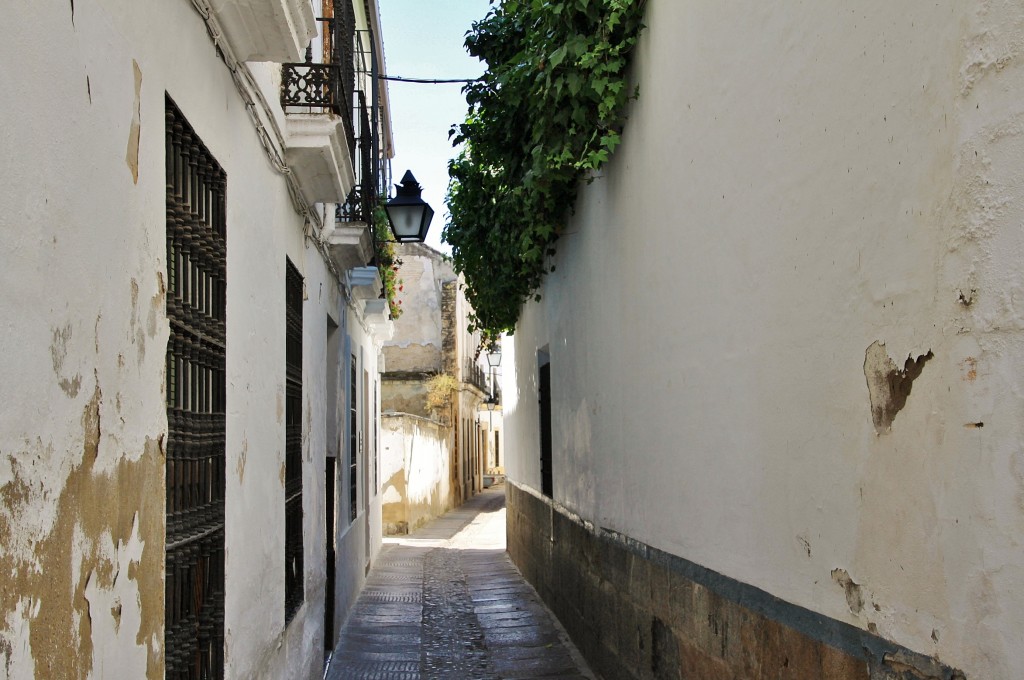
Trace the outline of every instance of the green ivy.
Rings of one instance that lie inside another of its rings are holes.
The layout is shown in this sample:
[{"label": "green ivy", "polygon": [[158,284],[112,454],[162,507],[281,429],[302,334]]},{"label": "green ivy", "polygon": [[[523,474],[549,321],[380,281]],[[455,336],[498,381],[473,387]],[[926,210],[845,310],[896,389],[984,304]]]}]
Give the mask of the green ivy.
[{"label": "green ivy", "polygon": [[455,268],[465,276],[467,296],[475,311],[473,326],[483,332],[485,341],[514,330],[523,303],[532,297],[539,300],[537,292],[576,197],[579,182],[591,180],[620,143],[627,102],[637,94],[628,87],[629,58],[641,32],[645,0],[500,0],[466,36],[467,51],[487,63],[485,76],[463,88],[469,108],[465,122],[452,128],[453,144],[464,146],[460,155],[449,163],[450,182],[447,201],[451,218],[444,231],[444,240],[451,245]]},{"label": "green ivy", "polygon": [[389,305],[390,315],[393,320],[400,317],[403,311],[398,295],[403,286],[403,281],[398,278],[398,272],[402,262],[396,255],[394,241],[385,240],[389,229],[387,215],[384,207],[385,199],[381,199],[374,208],[373,214],[376,262],[382,282],[384,296]]}]

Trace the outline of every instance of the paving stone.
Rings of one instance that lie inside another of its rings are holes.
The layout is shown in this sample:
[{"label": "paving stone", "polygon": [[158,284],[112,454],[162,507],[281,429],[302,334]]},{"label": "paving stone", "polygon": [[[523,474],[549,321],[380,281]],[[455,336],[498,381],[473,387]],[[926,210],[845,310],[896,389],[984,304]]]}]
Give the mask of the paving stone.
[{"label": "paving stone", "polygon": [[594,676],[531,586],[523,578],[505,553],[505,510],[503,485],[480,493],[464,505],[406,537],[385,540],[385,545],[343,629],[326,675],[327,680],[525,680],[532,677],[548,680],[593,680]]}]

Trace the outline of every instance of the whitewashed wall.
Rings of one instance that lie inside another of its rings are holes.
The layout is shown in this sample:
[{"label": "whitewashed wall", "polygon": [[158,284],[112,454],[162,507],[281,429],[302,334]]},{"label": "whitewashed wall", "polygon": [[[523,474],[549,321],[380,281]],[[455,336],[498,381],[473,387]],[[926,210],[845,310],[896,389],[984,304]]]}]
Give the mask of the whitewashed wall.
[{"label": "whitewashed wall", "polygon": [[[961,668],[972,678],[1011,678],[1024,666],[1024,563],[1019,539],[1024,532],[1024,311],[1024,12],[1011,0],[736,5],[651,1],[634,74],[640,89],[619,152],[598,180],[584,189],[539,304],[527,304],[506,369],[506,433],[511,478],[540,488],[536,391],[537,349],[548,347],[552,368],[555,498],[591,520],[802,606],[855,625]],[[873,424],[867,374],[887,357],[897,364],[932,353],[890,429]],[[864,607],[851,606],[833,570],[860,585]]]},{"label": "whitewashed wall", "polygon": [[[439,516],[451,508],[453,504],[451,478],[452,474],[451,447],[451,428],[436,421],[408,414],[390,414],[383,417],[382,424],[381,469],[383,510],[386,514],[390,504],[406,523],[405,530],[411,532],[430,519]],[[385,529],[397,534],[399,527],[385,525]]]}]

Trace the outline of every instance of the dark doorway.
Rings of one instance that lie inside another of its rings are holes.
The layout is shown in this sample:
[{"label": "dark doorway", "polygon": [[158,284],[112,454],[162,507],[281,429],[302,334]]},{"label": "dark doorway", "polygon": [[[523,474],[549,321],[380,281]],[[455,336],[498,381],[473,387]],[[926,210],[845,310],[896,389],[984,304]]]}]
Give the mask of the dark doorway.
[{"label": "dark doorway", "polygon": [[552,454],[551,390],[550,362],[545,352],[539,352],[539,389],[541,456],[540,455],[542,490],[543,494],[549,497],[553,497]]},{"label": "dark doorway", "polygon": [[336,532],[335,514],[336,480],[336,466],[337,458],[328,456],[325,460],[325,478],[326,506],[325,510],[326,540],[326,577],[324,627],[324,647],[327,654],[333,651],[335,640],[334,626],[335,602],[336,554],[335,536]]}]

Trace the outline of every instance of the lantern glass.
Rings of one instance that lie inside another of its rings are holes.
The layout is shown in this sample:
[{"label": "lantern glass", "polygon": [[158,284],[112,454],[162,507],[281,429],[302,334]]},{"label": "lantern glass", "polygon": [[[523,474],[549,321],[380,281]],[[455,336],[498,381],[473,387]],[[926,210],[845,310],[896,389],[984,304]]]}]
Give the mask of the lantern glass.
[{"label": "lantern glass", "polygon": [[402,205],[400,206],[388,206],[387,211],[395,238],[399,240],[404,240],[418,237],[420,230],[424,212],[424,206],[412,205]]}]

